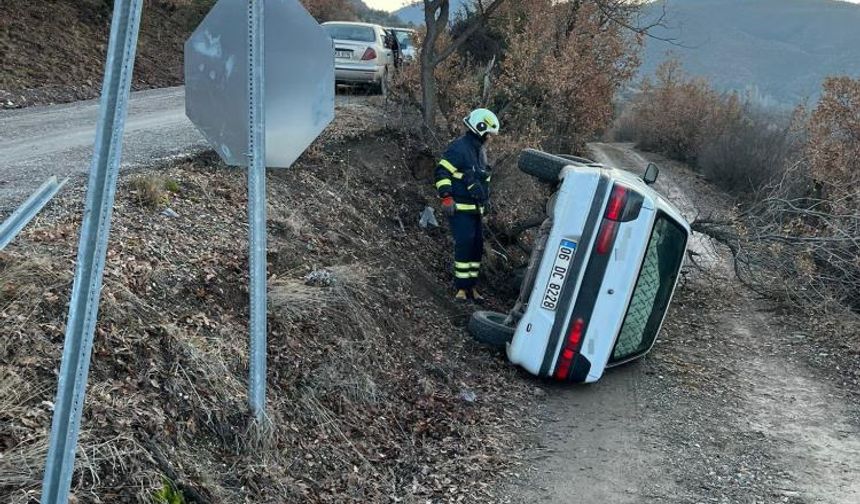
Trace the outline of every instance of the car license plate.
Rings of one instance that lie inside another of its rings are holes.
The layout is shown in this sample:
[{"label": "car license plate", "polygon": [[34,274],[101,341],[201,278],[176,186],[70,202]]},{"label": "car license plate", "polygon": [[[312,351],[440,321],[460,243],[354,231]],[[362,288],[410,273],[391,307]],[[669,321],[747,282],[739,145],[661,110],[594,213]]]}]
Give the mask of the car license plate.
[{"label": "car license plate", "polygon": [[569,240],[563,239],[557,251],[552,268],[549,280],[541,303],[542,307],[553,312],[557,309],[560,298],[562,288],[566,279],[576,247],[576,243]]},{"label": "car license plate", "polygon": [[335,53],[336,58],[338,58],[351,59],[352,57],[353,52],[349,50],[336,50]]}]

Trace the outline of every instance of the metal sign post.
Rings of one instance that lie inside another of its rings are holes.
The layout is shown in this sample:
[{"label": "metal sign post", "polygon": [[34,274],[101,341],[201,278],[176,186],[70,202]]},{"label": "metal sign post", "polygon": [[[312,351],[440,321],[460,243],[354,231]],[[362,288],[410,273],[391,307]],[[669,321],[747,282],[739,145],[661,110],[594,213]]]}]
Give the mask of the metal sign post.
[{"label": "metal sign post", "polygon": [[[267,317],[266,231],[266,168],[288,168],[334,118],[334,48],[330,37],[296,0],[219,0],[185,43],[186,113],[226,164],[233,166],[248,166],[248,184],[250,309],[249,406],[258,421],[265,418]],[[247,117],[249,121],[237,121],[236,117]],[[238,23],[238,19],[247,19],[248,23]]]},{"label": "metal sign post", "polygon": [[249,377],[249,407],[257,420],[262,421],[265,417],[266,376],[267,315],[266,198],[266,161],[264,89],[264,0],[248,0],[248,180],[250,320]]},{"label": "metal sign post", "polygon": [[121,156],[123,136],[143,0],[115,0],[95,144],[93,161],[91,167],[66,331],[45,470],[41,500],[41,504],[66,504],[68,499],[96,323],[113,205]]}]

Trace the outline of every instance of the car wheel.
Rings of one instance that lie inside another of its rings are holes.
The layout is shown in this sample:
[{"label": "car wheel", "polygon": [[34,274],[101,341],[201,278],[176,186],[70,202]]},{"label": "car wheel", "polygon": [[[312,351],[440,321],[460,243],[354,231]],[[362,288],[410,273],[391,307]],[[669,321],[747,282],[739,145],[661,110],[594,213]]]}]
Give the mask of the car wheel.
[{"label": "car wheel", "polygon": [[477,341],[499,348],[504,348],[506,344],[510,342],[515,332],[515,328],[505,324],[506,315],[501,313],[489,311],[478,311],[472,314],[468,326],[468,330]]},{"label": "car wheel", "polygon": [[518,163],[519,169],[524,172],[546,182],[558,182],[559,175],[564,167],[569,165],[570,161],[561,157],[532,149],[526,149],[521,152]]}]

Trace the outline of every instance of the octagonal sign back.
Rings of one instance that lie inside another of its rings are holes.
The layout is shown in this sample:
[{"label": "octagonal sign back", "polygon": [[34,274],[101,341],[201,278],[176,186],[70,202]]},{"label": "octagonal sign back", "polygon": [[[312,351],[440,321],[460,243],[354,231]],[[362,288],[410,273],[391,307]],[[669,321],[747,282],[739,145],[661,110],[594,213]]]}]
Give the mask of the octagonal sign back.
[{"label": "octagonal sign back", "polygon": [[[264,33],[264,92],[266,144],[266,166],[271,167],[289,167],[334,118],[334,49],[330,37],[296,0],[267,0],[265,4]],[[248,85],[249,73],[248,50],[248,0],[219,0],[185,43],[186,114],[228,165],[247,166],[248,137]]]}]

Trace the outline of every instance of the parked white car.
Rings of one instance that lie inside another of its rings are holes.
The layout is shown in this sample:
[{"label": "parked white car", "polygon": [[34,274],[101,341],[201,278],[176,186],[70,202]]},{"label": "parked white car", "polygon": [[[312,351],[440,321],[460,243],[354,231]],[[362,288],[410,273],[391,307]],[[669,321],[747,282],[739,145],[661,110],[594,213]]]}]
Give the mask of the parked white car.
[{"label": "parked white car", "polygon": [[394,57],[390,35],[381,26],[374,24],[354,22],[326,22],[321,25],[333,40],[335,52],[335,78],[337,83],[352,84],[370,84],[383,94],[387,92],[388,80],[394,68]]},{"label": "parked white car", "polygon": [[416,40],[416,33],[414,29],[389,27],[386,29],[394,34],[397,39],[402,59],[405,62],[411,62],[417,60],[417,51],[415,46]]},{"label": "parked white car", "polygon": [[656,165],[649,164],[643,178],[623,170],[606,167],[583,158],[553,155],[530,149],[522,153],[518,164],[521,170],[549,182],[561,183],[547,204],[547,218],[540,230],[518,300],[509,314],[482,311],[474,313],[468,327],[477,340],[505,347],[509,360],[537,376],[575,382],[596,382],[606,369],[645,356],[654,344],[673,294],[685,255],[690,229],[678,209],[650,187],[660,173]]}]

